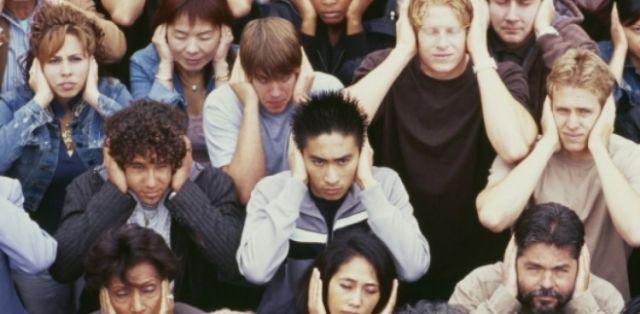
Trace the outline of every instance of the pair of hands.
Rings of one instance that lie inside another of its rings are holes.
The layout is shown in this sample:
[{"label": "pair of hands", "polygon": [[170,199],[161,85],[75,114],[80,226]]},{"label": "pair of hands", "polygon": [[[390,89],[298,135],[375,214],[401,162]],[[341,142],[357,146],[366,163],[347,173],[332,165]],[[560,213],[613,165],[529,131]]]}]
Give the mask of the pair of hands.
[{"label": "pair of hands", "polygon": [[[320,277],[320,273],[318,269],[314,268],[312,272],[311,279],[309,284],[308,293],[308,302],[307,306],[308,308],[309,314],[327,314],[323,301],[323,283]],[[381,314],[392,314],[395,307],[397,297],[398,281],[397,279],[394,279],[391,293],[386,305],[380,313]]]},{"label": "pair of hands", "polygon": [[[32,65],[29,71],[29,85],[35,95],[34,98],[43,109],[48,107],[55,96],[44,73],[43,68],[38,59],[34,58]],[[89,59],[89,69],[82,96],[84,100],[97,110],[100,93],[98,89],[98,63],[92,55]]]},{"label": "pair of hands", "polygon": [[[505,252],[503,263],[502,282],[502,286],[506,289],[509,294],[515,298],[518,294],[518,287],[516,266],[517,254],[517,248],[514,237],[512,236]],[[573,295],[574,298],[581,293],[588,290],[590,278],[590,253],[585,243],[581,249],[580,255],[578,259],[578,270]]]},{"label": "pair of hands", "polygon": [[[171,293],[168,280],[166,279],[161,282],[161,302],[159,314],[173,314],[174,312],[175,304],[174,297]],[[111,301],[107,288],[104,287],[100,289],[100,314],[116,314],[115,309]]]},{"label": "pair of hands", "polygon": [[[374,0],[352,0],[347,9],[346,16],[347,20],[361,20],[363,15],[366,10]],[[311,0],[291,0],[294,6],[304,21],[305,20],[315,20],[317,17],[317,13],[314,8],[312,4]]]},{"label": "pair of hands", "polygon": [[[373,150],[370,145],[368,139],[365,139],[359,157],[355,180],[363,191],[377,183],[372,173],[373,161]],[[293,178],[297,179],[306,184],[308,181],[308,176],[303,157],[301,152],[298,148],[292,136],[290,136],[288,146],[288,161],[290,170]]]},{"label": "pair of hands", "polygon": [[[113,183],[122,193],[127,193],[128,187],[125,173],[121,167],[117,163],[110,154],[110,150],[108,145],[103,146],[103,163],[106,169],[108,175],[109,181]],[[183,158],[181,167],[175,171],[172,177],[171,186],[172,191],[178,192],[184,184],[189,178],[191,171],[193,161],[192,156],[192,149],[190,140],[186,135],[182,135],[186,146],[186,153]]]},{"label": "pair of hands", "polygon": [[[152,37],[152,41],[157,51],[162,63],[172,65],[174,60],[172,53],[167,40],[168,28],[167,24],[161,24],[156,28]],[[231,28],[226,25],[222,25],[220,29],[221,33],[219,39],[212,63],[215,69],[216,65],[219,65],[223,63],[226,65],[226,58],[234,38]]]},{"label": "pair of hands", "polygon": [[[595,124],[590,131],[587,145],[590,151],[592,152],[597,149],[606,148],[608,145],[608,141],[614,130],[614,125],[616,113],[616,107],[612,96],[609,96],[606,101]],[[544,102],[541,120],[542,133],[543,135],[542,139],[550,141],[553,147],[556,152],[561,149],[561,144],[558,133],[556,122],[551,109],[551,102],[548,95]]]}]

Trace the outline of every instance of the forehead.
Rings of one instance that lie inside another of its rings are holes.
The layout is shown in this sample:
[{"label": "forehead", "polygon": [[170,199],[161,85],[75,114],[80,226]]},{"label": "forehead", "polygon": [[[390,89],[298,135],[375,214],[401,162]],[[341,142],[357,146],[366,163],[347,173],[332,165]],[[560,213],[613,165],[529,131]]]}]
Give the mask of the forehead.
[{"label": "forehead", "polygon": [[[128,269],[126,273],[126,278],[129,283],[133,285],[137,285],[146,283],[150,281],[160,280],[158,273],[156,269],[153,265],[148,262],[142,262]],[[111,280],[110,284],[113,286],[126,285],[120,279],[118,275],[114,275]]]},{"label": "forehead", "polygon": [[522,253],[518,258],[518,265],[535,264],[547,268],[552,268],[566,265],[571,266],[577,263],[576,259],[572,257],[570,250],[567,248],[561,248],[550,244],[539,243],[531,245],[521,252]]},{"label": "forehead", "polygon": [[336,132],[331,133],[325,133],[315,137],[308,138],[304,150],[304,154],[326,159],[332,159],[341,158],[347,155],[352,154],[358,150],[355,135],[346,135]]},{"label": "forehead", "polygon": [[426,8],[423,16],[422,17],[422,28],[435,27],[462,27],[462,23],[459,16],[454,11],[451,7],[444,5],[431,5]]},{"label": "forehead", "polygon": [[510,4],[512,3],[524,6],[527,5],[537,4],[541,3],[542,0],[490,0],[490,3],[506,4]]},{"label": "forehead", "polygon": [[188,31],[195,31],[197,32],[212,31],[218,28],[212,23],[199,17],[194,17],[194,19],[190,20],[188,14],[184,13],[176,17],[176,18],[171,25],[175,30],[187,32]]},{"label": "forehead", "polygon": [[367,284],[378,284],[378,280],[376,272],[373,266],[364,258],[360,256],[355,256],[340,266],[336,272],[333,277],[339,280],[350,280],[360,282]]},{"label": "forehead", "polygon": [[582,88],[570,86],[561,86],[556,88],[551,99],[553,107],[558,108],[568,108],[597,110],[601,106],[597,96],[589,90]]}]

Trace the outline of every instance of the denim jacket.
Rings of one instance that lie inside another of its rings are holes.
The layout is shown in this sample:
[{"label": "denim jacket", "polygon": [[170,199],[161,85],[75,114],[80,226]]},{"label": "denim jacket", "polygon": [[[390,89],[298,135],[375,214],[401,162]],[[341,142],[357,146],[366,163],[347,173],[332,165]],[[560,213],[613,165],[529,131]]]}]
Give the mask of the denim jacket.
[{"label": "denim jacket", "polygon": [[[61,138],[58,123],[54,121],[54,116],[51,108],[53,103],[45,110],[33,99],[34,94],[28,85],[23,85],[0,96],[0,173],[18,179],[23,187],[25,199],[24,208],[29,211],[36,211],[52,179],[56,169]],[[104,118],[109,116],[128,105],[132,97],[125,86],[115,79],[110,78],[100,80],[98,88],[100,92],[97,110],[81,100],[77,100],[72,106],[74,116],[71,125],[71,132],[76,151],[86,167],[91,168],[102,163],[102,145],[104,137],[103,126]]]},{"label": "denim jacket", "polygon": [[[183,90],[182,83],[177,75],[173,75],[172,81],[174,88],[171,92],[155,78],[158,68],[160,62],[160,58],[152,42],[146,47],[134,53],[131,58],[130,63],[130,81],[131,91],[134,99],[138,99],[147,98],[158,102],[177,106],[185,111],[187,105],[183,96]],[[206,94],[208,94],[215,88],[213,79],[209,77],[206,83]]]}]

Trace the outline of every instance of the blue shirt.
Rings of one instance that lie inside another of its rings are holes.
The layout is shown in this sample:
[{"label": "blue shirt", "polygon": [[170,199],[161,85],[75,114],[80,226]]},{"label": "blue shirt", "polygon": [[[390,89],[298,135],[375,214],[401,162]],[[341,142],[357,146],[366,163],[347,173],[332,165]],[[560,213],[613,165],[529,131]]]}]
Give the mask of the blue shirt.
[{"label": "blue shirt", "polygon": [[[618,102],[625,93],[629,98],[631,108],[640,105],[640,74],[632,63],[629,57],[627,55],[624,65],[622,77],[623,82],[614,88],[614,93],[615,101]],[[598,43],[601,56],[605,62],[609,62],[613,53],[613,46],[611,41],[604,41]]]}]

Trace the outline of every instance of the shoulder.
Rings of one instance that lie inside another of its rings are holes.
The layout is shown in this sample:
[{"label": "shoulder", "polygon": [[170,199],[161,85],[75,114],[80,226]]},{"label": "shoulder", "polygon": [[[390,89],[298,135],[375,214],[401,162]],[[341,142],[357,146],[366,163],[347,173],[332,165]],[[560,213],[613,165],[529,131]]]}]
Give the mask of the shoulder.
[{"label": "shoulder", "polygon": [[283,188],[286,184],[288,180],[292,178],[291,172],[287,170],[279,173],[264,177],[257,183],[254,190],[262,194],[269,196],[278,194]]},{"label": "shoulder", "polygon": [[382,184],[385,185],[385,183],[392,183],[398,181],[400,181],[400,177],[396,171],[390,168],[386,167],[380,167],[374,166],[372,169],[372,173],[375,179]]},{"label": "shoulder", "polygon": [[114,77],[102,77],[99,82],[98,87],[98,88],[101,93],[110,94],[119,92],[126,88],[126,86],[116,78]]},{"label": "shoulder", "polygon": [[589,284],[589,291],[593,296],[601,309],[608,313],[619,313],[623,309],[624,305],[624,301],[622,296],[615,286],[609,282],[591,273]]},{"label": "shoulder", "polygon": [[209,118],[218,118],[225,117],[224,119],[239,120],[242,115],[242,104],[229,84],[226,84],[215,89],[209,94],[205,100],[204,109],[207,113],[205,115],[205,121]]},{"label": "shoulder", "polygon": [[311,93],[316,93],[320,91],[325,91],[329,90],[334,91],[340,90],[345,86],[341,83],[339,79],[332,75],[321,72],[315,72],[315,76],[311,90]]},{"label": "shoulder", "polygon": [[146,47],[135,52],[131,57],[131,63],[135,63],[142,64],[146,66],[156,65],[159,61],[159,57],[157,52],[152,42],[146,46]]},{"label": "shoulder", "polygon": [[25,104],[32,98],[34,94],[27,84],[25,84],[6,92],[0,94],[0,104],[8,106],[11,111],[16,111]]}]

